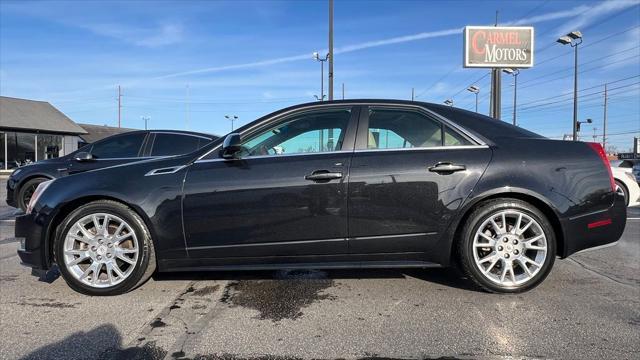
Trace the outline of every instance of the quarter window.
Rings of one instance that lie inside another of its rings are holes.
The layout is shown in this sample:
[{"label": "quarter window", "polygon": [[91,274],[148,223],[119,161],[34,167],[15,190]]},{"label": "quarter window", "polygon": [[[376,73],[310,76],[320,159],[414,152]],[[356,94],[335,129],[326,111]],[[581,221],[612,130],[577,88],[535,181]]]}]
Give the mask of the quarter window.
[{"label": "quarter window", "polygon": [[174,134],[160,133],[156,133],[151,154],[151,156],[166,156],[182,154],[186,154],[194,151],[199,148],[200,138],[193,136]]},{"label": "quarter window", "polygon": [[123,135],[119,136],[99,142],[93,145],[91,153],[96,159],[115,158],[128,158],[137,157],[141,146],[146,135],[145,133],[137,133],[135,134]]},{"label": "quarter window", "polygon": [[314,153],[338,151],[342,148],[342,142],[351,114],[350,108],[309,112],[296,116],[285,122],[253,136],[243,143],[243,156],[285,155],[292,154]]},{"label": "quarter window", "polygon": [[458,146],[473,145],[471,142],[460,134],[454,131],[447,126],[446,128],[445,126],[444,141],[444,145],[447,146]]}]

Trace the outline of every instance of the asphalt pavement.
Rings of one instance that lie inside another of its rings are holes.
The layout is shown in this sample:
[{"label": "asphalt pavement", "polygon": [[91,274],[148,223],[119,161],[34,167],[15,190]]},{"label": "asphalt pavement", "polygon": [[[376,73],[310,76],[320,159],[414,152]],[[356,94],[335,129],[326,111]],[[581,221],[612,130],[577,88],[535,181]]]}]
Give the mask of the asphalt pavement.
[{"label": "asphalt pavement", "polygon": [[89,297],[72,292],[61,278],[37,279],[20,265],[16,252],[18,245],[12,237],[12,210],[0,206],[0,359],[7,359],[275,359],[415,359],[438,358],[487,359],[537,358],[588,359],[640,359],[640,208],[630,209],[628,225],[620,242],[613,247],[581,253],[564,260],[558,260],[546,281],[533,291],[516,295],[492,295],[481,291],[452,269],[232,272],[161,274],[129,294],[113,297]]}]

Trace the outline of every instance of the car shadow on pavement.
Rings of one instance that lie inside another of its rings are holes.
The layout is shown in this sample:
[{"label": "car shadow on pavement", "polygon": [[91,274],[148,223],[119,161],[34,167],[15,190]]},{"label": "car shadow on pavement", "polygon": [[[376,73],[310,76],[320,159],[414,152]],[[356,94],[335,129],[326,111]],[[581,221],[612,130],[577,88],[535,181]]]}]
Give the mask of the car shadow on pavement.
[{"label": "car shadow on pavement", "polygon": [[97,327],[87,332],[82,331],[74,333],[63,339],[54,343],[43,346],[20,358],[26,360],[36,359],[40,360],[45,359],[72,359],[121,360],[163,359],[168,352],[157,346],[153,342],[149,342],[139,348],[135,346],[124,348],[122,342],[122,337],[119,331],[112,324],[105,324]]},{"label": "car shadow on pavement", "polygon": [[328,279],[332,280],[351,279],[404,279],[408,277],[457,289],[482,292],[457,269],[453,267],[449,268],[409,269],[351,269],[329,270],[293,270],[253,271],[225,271],[157,273],[152,276],[155,281],[215,280],[228,280],[232,281],[253,280],[280,280],[303,279]]}]

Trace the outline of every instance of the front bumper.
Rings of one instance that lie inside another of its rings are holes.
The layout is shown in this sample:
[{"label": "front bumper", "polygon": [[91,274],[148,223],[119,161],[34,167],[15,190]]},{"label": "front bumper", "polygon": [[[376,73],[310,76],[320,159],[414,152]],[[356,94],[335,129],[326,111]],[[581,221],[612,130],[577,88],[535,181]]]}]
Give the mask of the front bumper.
[{"label": "front bumper", "polygon": [[15,223],[15,237],[21,239],[21,245],[17,252],[23,265],[28,266],[34,269],[40,269],[44,270],[48,269],[49,265],[46,259],[47,252],[45,246],[46,242],[45,229],[42,218],[34,213],[17,216]]},{"label": "front bumper", "polygon": [[578,216],[567,219],[561,220],[564,236],[564,245],[563,258],[582,250],[606,245],[618,241],[623,234],[626,224],[627,215],[625,202],[622,196],[615,194],[613,205],[605,210]]},{"label": "front bumper", "polygon": [[16,181],[14,180],[10,177],[7,181],[6,190],[6,204],[12,207],[17,207],[17,204],[15,200],[15,193]]}]

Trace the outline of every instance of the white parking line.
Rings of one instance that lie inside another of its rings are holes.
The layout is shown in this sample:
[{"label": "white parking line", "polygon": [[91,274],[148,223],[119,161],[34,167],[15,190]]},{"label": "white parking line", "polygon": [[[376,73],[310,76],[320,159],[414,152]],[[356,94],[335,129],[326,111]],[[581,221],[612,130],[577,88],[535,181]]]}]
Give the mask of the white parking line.
[{"label": "white parking line", "polygon": [[627,218],[627,220],[640,220],[640,217],[633,217],[631,218]]}]

